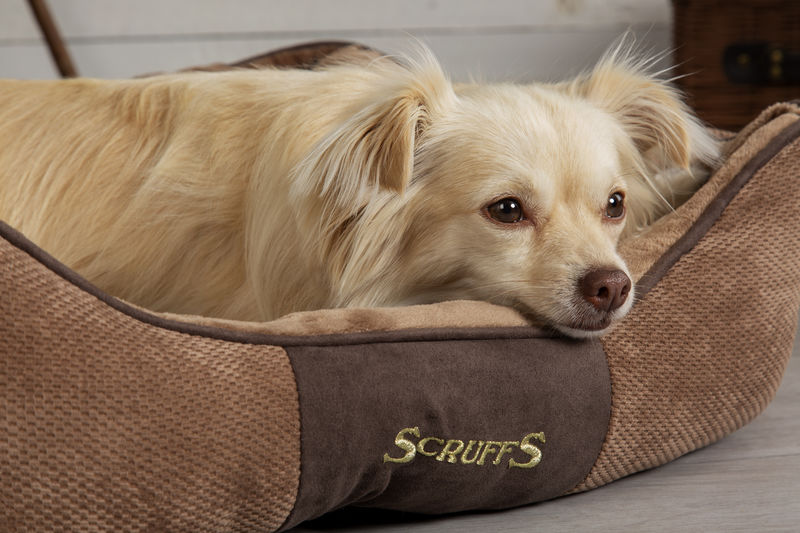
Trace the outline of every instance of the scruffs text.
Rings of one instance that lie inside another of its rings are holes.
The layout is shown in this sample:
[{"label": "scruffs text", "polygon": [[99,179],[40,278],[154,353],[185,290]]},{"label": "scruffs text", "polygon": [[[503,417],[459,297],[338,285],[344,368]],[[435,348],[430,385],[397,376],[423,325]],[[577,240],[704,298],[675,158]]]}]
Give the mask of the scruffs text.
[{"label": "scruffs text", "polygon": [[445,439],[431,436],[421,437],[419,427],[403,428],[396,436],[394,443],[404,454],[399,456],[384,453],[383,463],[408,463],[414,460],[418,455],[435,458],[435,460],[452,464],[473,465],[483,466],[489,464],[496,466],[506,463],[508,468],[533,468],[542,461],[542,450],[531,442],[535,440],[545,444],[545,436],[543,432],[528,433],[518,441],[496,441]]}]

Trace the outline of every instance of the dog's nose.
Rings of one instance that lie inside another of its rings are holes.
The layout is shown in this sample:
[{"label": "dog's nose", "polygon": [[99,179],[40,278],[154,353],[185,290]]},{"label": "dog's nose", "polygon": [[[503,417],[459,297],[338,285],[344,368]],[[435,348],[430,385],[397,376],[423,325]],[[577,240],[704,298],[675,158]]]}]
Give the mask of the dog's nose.
[{"label": "dog's nose", "polygon": [[616,310],[624,304],[631,289],[631,280],[623,271],[616,269],[596,269],[588,272],[579,280],[579,287],[583,298],[599,311],[604,312],[610,312]]}]

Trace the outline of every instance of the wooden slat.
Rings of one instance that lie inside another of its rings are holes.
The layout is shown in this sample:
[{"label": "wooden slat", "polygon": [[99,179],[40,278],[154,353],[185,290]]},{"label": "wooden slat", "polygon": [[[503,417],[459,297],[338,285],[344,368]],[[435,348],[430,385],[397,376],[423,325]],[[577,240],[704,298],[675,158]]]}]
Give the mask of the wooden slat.
[{"label": "wooden slat", "polygon": [[[215,0],[113,0],[59,0],[51,3],[51,8],[66,39],[117,39],[150,36],[169,37],[208,34],[279,34],[291,36],[302,32],[416,30],[426,29],[457,30],[467,28],[500,28],[519,27],[532,29],[587,28],[614,28],[620,30],[631,25],[651,25],[663,27],[669,24],[670,12],[668,0],[547,0],[532,2],[525,0],[494,0],[490,2],[466,2],[462,0],[407,0],[399,2],[365,0],[338,0],[334,2],[323,0],[233,0],[222,2]],[[28,13],[14,4],[23,2],[7,1],[0,4],[0,42],[38,38]]]},{"label": "wooden slat", "polygon": [[[478,33],[467,35],[417,35],[430,46],[452,78],[462,81],[470,79],[527,81],[532,80],[556,81],[589,67],[618,36],[616,29],[582,30],[527,33]],[[299,42],[294,39],[193,39],[174,42],[157,41],[71,44],[70,50],[83,75],[92,77],[121,78],[157,71],[171,71],[190,66],[233,61]],[[0,77],[50,78],[57,77],[41,44],[32,43],[0,47]],[[361,42],[391,53],[407,51],[412,42],[408,34],[379,37],[357,33],[348,33],[338,37]],[[640,34],[648,49],[663,50],[670,48],[669,30],[648,29]],[[321,34],[315,37],[324,40],[326,34]]]}]

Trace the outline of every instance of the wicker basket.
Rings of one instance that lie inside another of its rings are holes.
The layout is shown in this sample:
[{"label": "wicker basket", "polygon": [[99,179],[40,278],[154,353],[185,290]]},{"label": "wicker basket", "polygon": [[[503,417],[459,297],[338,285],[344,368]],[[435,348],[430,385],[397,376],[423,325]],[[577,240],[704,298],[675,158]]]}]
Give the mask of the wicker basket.
[{"label": "wicker basket", "polygon": [[687,75],[678,82],[689,95],[691,104],[702,118],[716,127],[736,130],[750,121],[766,106],[772,103],[800,98],[800,71],[797,64],[800,59],[800,2],[796,0],[673,0],[675,60],[678,75]]}]

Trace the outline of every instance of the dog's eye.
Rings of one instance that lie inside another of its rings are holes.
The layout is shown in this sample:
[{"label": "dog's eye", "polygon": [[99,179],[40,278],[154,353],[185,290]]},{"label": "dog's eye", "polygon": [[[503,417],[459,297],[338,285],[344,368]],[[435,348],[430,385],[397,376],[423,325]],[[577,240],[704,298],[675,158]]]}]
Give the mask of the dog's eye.
[{"label": "dog's eye", "polygon": [[525,220],[521,202],[517,199],[512,197],[508,197],[500,200],[490,205],[486,208],[486,212],[491,219],[506,224],[511,224],[520,222]]},{"label": "dog's eye", "polygon": [[619,219],[625,214],[624,197],[623,193],[619,192],[614,192],[608,199],[608,200],[605,212],[605,217],[613,219]]}]

